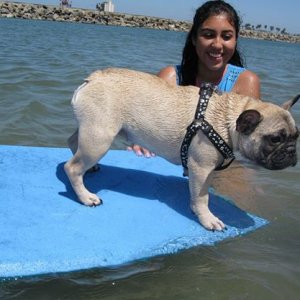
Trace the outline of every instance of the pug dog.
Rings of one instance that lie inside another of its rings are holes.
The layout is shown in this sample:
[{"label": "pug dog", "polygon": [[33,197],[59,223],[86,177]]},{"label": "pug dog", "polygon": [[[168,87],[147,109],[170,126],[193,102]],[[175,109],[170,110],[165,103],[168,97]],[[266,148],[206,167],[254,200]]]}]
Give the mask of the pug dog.
[{"label": "pug dog", "polygon": [[[74,155],[64,166],[65,171],[76,194],[81,203],[88,206],[97,206],[103,202],[100,198],[86,189],[83,182],[83,176],[87,170],[96,164],[108,151],[115,137],[119,134],[125,135],[131,144],[138,144],[150,150],[174,164],[181,165],[181,146],[185,136],[188,125],[193,121],[199,97],[199,88],[192,86],[172,86],[155,75],[126,69],[111,68],[92,73],[74,93],[72,100],[75,115],[78,122],[78,129],[72,137],[70,147]],[[300,94],[282,107],[253,98],[232,93],[220,94],[213,92],[207,106],[205,113],[205,118],[233,151],[237,151],[255,163],[271,170],[277,170],[296,165],[297,161],[296,144],[299,133],[294,120],[289,111],[290,107],[299,99]],[[209,210],[208,203],[209,199],[208,192],[214,170],[223,163],[224,157],[203,131],[199,130],[192,139],[187,154],[187,165],[189,177],[190,205],[200,222],[206,229],[220,231],[225,228],[225,224]]]}]

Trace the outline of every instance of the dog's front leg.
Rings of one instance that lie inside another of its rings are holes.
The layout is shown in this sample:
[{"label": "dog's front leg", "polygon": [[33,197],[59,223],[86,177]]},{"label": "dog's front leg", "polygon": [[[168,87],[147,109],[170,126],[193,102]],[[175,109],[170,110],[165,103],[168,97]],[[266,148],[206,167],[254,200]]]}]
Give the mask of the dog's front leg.
[{"label": "dog's front leg", "polygon": [[200,222],[206,229],[211,230],[215,230],[222,231],[225,227],[224,223],[219,219],[215,216],[212,213],[209,209],[208,205],[209,197],[208,190],[210,185],[213,169],[205,167],[206,168],[201,168],[198,166],[193,166],[192,163],[189,167],[189,186],[191,198],[191,202],[190,204],[193,211],[197,216]]}]

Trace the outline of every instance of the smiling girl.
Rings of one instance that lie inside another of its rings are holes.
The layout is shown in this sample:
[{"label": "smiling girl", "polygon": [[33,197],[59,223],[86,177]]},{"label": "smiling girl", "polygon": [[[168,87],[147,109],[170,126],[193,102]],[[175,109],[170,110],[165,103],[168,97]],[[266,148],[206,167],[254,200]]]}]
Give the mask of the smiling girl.
[{"label": "smiling girl", "polygon": [[172,84],[200,86],[201,82],[209,82],[218,85],[219,89],[225,92],[231,91],[256,98],[260,98],[260,82],[258,76],[254,73],[244,68],[242,60],[237,47],[237,43],[240,27],[240,20],[238,14],[232,6],[224,1],[208,1],[196,10],[192,27],[187,37],[183,53],[181,65],[175,66],[168,66],[160,71],[158,76]]}]

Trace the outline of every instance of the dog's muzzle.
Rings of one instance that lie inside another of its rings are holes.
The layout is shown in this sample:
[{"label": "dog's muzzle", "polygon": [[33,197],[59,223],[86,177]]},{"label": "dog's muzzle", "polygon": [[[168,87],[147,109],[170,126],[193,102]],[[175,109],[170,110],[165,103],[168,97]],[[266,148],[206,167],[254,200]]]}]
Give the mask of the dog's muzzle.
[{"label": "dog's muzzle", "polygon": [[263,164],[265,168],[272,170],[280,170],[286,168],[290,166],[294,166],[297,164],[297,160],[296,143],[294,140],[293,142],[289,142],[281,145],[268,155],[262,164]]}]

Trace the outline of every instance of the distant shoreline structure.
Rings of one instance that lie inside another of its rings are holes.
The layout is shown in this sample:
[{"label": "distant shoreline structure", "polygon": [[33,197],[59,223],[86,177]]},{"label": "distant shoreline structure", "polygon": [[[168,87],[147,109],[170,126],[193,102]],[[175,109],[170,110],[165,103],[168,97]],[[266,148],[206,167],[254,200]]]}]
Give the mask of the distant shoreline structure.
[{"label": "distant shoreline structure", "polygon": [[[72,22],[107,25],[146,28],[174,31],[180,31],[187,32],[192,27],[190,22],[169,19],[121,13],[112,13],[96,10],[55,6],[39,4],[32,4],[17,2],[0,2],[0,18],[14,18],[38,20],[45,20],[63,22]],[[285,34],[249,29],[243,29],[239,32],[241,37],[285,42],[294,43],[300,43],[300,35]]]}]

